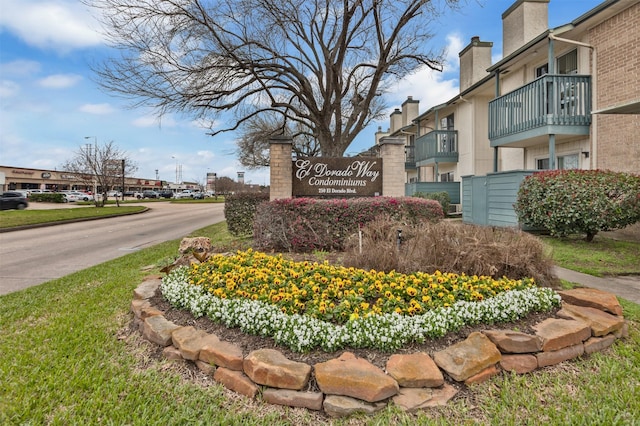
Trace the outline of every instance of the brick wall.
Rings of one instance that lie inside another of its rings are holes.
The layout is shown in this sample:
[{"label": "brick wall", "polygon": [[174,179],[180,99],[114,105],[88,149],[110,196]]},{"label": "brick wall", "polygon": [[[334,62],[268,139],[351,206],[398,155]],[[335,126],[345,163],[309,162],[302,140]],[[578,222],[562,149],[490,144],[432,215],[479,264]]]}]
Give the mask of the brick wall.
[{"label": "brick wall", "polygon": [[396,138],[391,137],[387,138],[383,138],[380,143],[381,150],[380,155],[383,161],[383,176],[382,195],[390,197],[399,197],[405,195],[405,160],[404,147],[405,145],[404,138]]},{"label": "brick wall", "polygon": [[279,139],[270,139],[270,200],[292,198],[292,173],[293,169],[292,162],[292,140],[289,138],[283,138]]},{"label": "brick wall", "polygon": [[[596,73],[596,110],[624,104],[640,99],[640,4],[636,4],[591,29],[589,36],[591,44],[595,47]],[[640,172],[640,115],[627,114],[623,115],[605,114],[597,114],[593,116],[596,149],[596,168],[627,172]]]}]

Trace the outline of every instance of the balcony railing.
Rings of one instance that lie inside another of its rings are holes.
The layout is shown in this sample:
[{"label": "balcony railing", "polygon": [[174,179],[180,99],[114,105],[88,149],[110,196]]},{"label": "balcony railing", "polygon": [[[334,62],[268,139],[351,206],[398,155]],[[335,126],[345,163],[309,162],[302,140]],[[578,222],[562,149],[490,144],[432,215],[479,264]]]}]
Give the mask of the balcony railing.
[{"label": "balcony railing", "polygon": [[453,130],[435,130],[417,138],[415,142],[415,149],[414,154],[416,165],[424,165],[434,163],[458,163],[458,156],[457,131]]},{"label": "balcony railing", "polygon": [[587,75],[545,75],[505,95],[493,100],[489,104],[489,138],[493,147],[545,134],[585,134],[591,122],[591,77]]},{"label": "balcony railing", "polygon": [[411,169],[415,168],[415,146],[413,145],[406,145],[405,148],[405,168],[407,169]]}]

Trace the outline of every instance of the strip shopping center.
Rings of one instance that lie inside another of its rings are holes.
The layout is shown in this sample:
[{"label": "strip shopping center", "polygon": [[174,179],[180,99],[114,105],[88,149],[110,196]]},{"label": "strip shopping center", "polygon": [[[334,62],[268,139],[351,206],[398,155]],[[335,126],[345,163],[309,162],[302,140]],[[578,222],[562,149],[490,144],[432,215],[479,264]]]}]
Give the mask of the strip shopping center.
[{"label": "strip shopping center", "polygon": [[[19,190],[31,190],[36,189],[56,191],[76,190],[83,191],[102,192],[102,188],[95,188],[90,184],[80,179],[70,172],[54,170],[49,170],[4,166],[0,165],[0,190],[4,191]],[[154,179],[148,179],[133,177],[125,177],[124,182],[124,189],[119,187],[110,189],[129,191],[138,191],[168,189],[176,190],[181,189],[196,189],[200,187],[197,183],[193,183],[185,182],[178,185],[165,181]]]}]

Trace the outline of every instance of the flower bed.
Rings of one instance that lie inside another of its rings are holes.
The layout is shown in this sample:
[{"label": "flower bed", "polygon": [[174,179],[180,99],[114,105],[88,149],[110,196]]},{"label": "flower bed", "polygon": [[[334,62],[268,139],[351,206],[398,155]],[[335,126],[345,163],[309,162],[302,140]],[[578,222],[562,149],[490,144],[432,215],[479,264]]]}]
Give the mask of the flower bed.
[{"label": "flower bed", "polygon": [[536,287],[532,279],[516,280],[438,273],[432,274],[418,273],[412,274],[386,273],[333,266],[326,263],[295,262],[249,250],[231,256],[217,255],[202,263],[174,270],[162,280],[162,294],[175,307],[189,310],[195,317],[206,316],[229,327],[238,327],[247,333],[269,337],[293,350],[304,352],[318,347],[331,352],[345,347],[360,348],[374,348],[388,351],[395,350],[410,342],[422,342],[427,338],[439,337],[468,325],[516,320],[534,312],[547,311],[560,305],[560,298],[552,289]]}]

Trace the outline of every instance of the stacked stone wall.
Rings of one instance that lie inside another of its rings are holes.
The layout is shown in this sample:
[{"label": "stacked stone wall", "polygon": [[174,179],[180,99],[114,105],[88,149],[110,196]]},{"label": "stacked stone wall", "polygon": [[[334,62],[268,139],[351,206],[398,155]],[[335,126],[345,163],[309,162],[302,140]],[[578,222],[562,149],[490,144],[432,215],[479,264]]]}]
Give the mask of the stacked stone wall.
[{"label": "stacked stone wall", "polygon": [[[158,290],[161,282],[160,276],[150,276],[135,289],[131,307],[134,324],[147,340],[164,347],[163,354],[168,359],[192,362],[213,380],[232,390],[249,398],[261,397],[266,403],[323,411],[329,416],[340,417],[359,412],[372,414],[393,403],[407,413],[445,404],[457,394],[459,386],[479,383],[503,372],[530,373],[537,369],[604,350],[618,339],[628,335],[628,326],[622,315],[622,309],[614,295],[594,289],[581,288],[559,292],[564,303],[556,318],[549,318],[536,325],[534,334],[498,329],[472,333],[464,340],[432,354],[420,353],[390,355],[384,370],[347,351],[337,358],[313,365],[290,360],[275,349],[258,349],[247,353],[234,343],[222,341],[216,336],[190,326],[181,326],[168,321],[162,312],[150,302]],[[316,382],[321,391],[309,391],[311,380]]]}]

